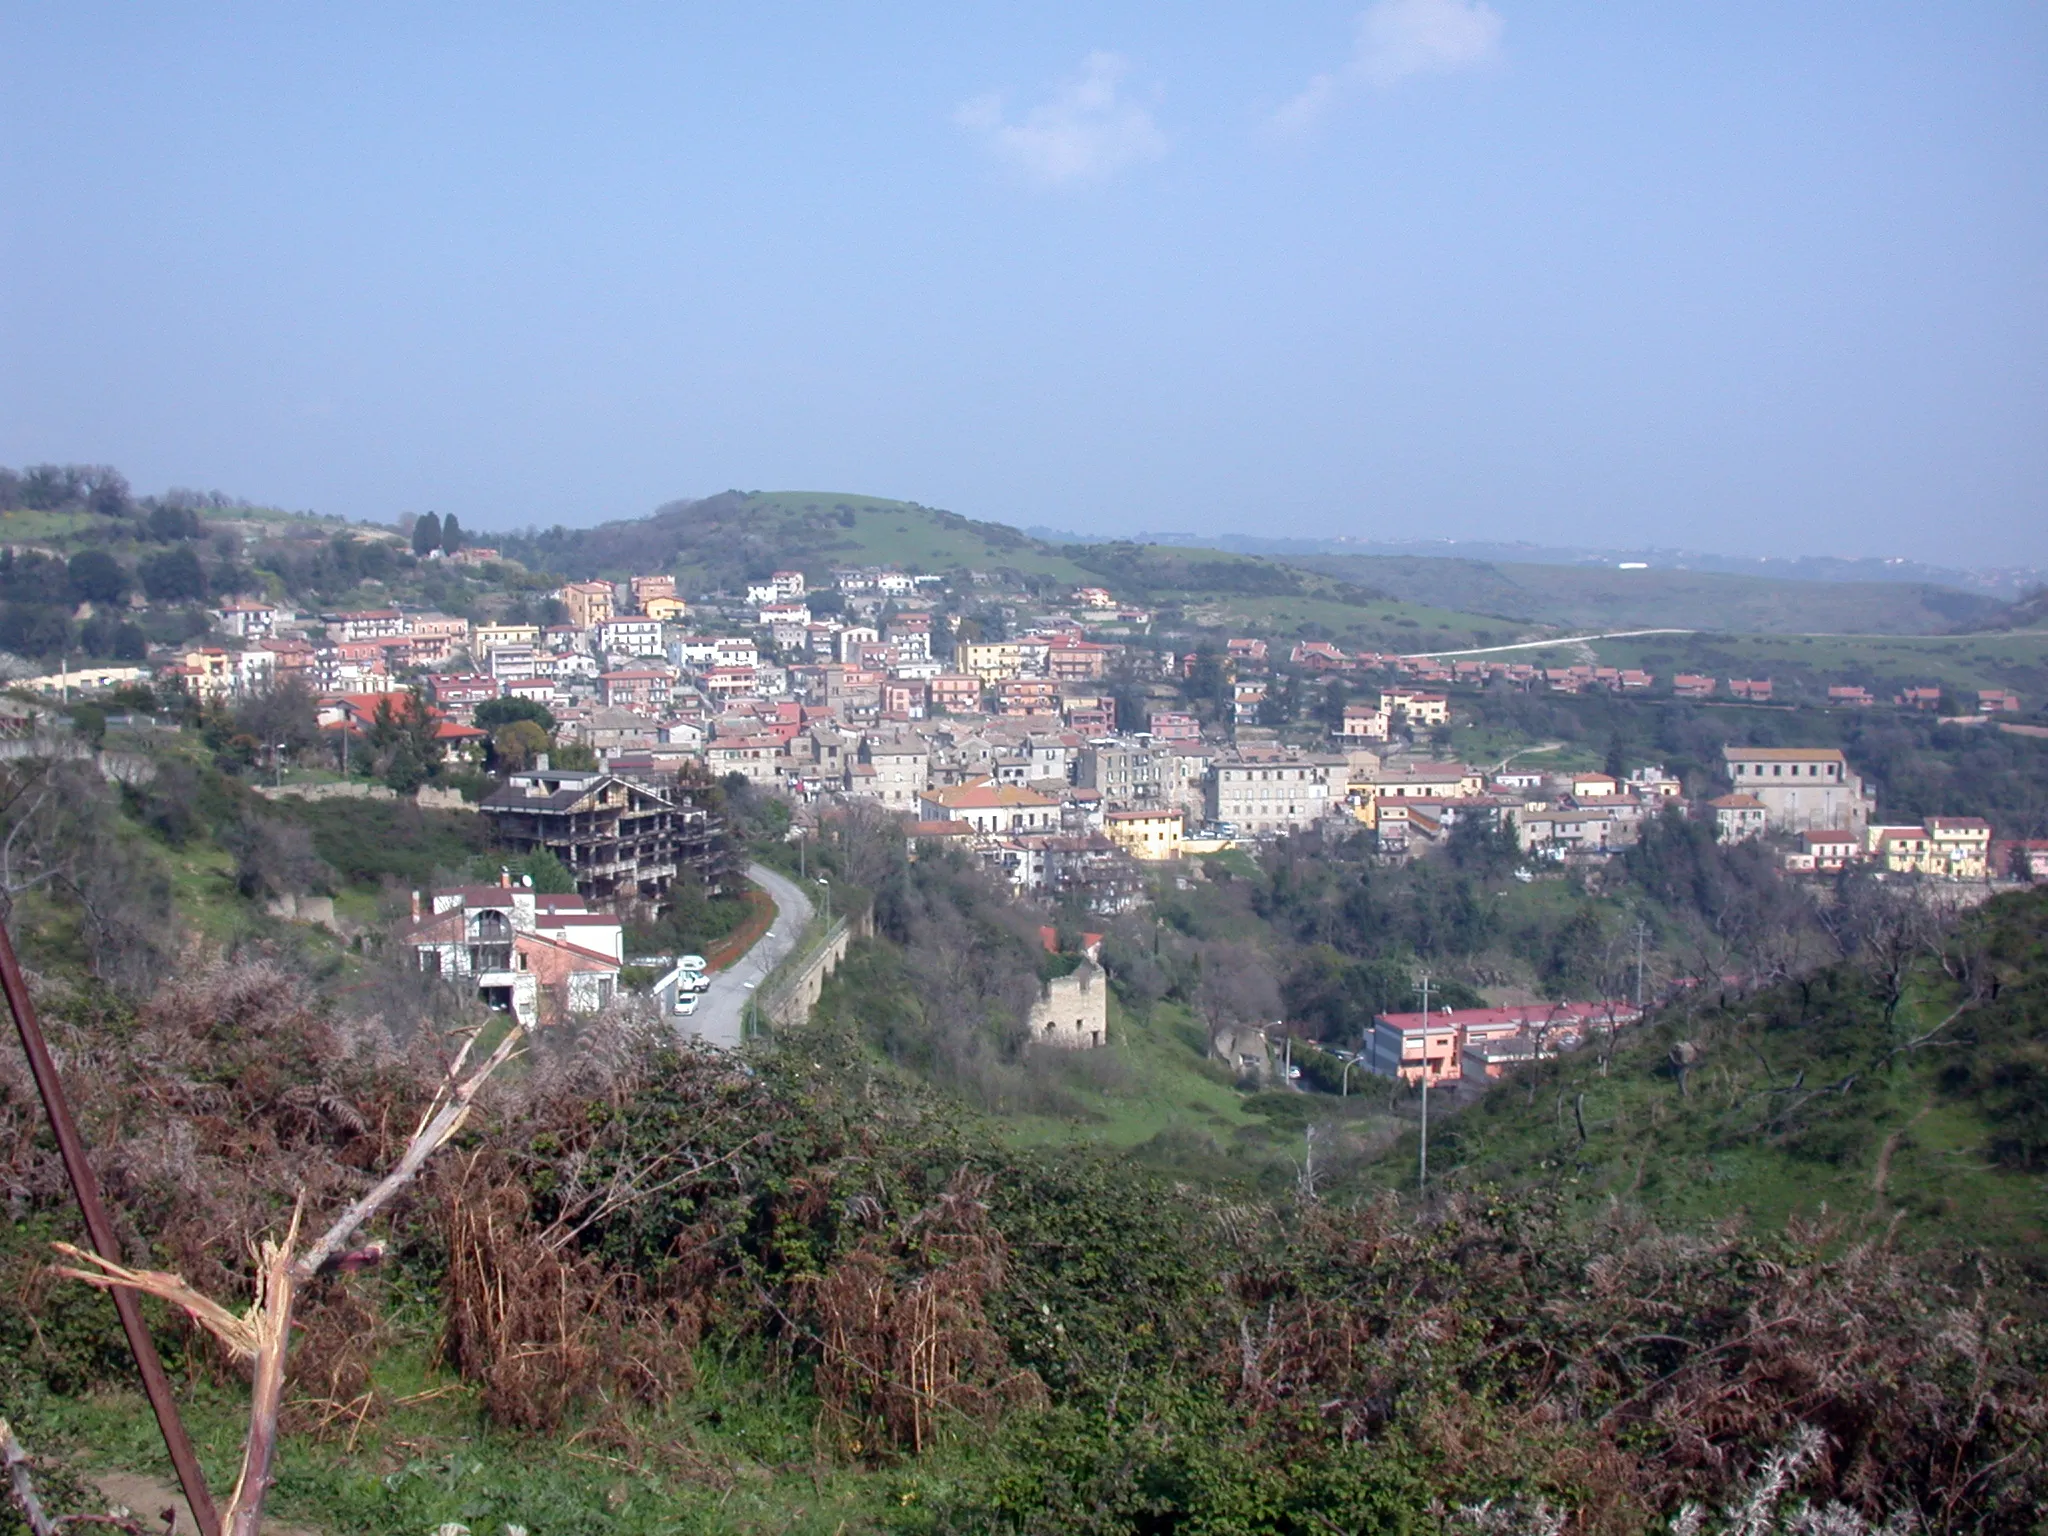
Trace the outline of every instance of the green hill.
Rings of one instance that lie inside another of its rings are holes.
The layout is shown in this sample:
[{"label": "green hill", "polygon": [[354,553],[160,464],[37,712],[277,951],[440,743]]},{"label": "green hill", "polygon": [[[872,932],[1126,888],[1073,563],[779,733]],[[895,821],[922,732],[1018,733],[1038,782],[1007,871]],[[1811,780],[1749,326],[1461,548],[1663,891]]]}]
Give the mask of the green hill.
[{"label": "green hill", "polygon": [[1930,584],[1800,581],[1674,569],[1623,570],[1612,566],[1525,564],[1447,558],[1319,555],[1291,560],[1304,568],[1387,592],[1406,601],[1503,616],[1522,623],[1593,629],[1661,626],[1770,633],[1936,634],[1995,624],[2009,607],[1993,598]]},{"label": "green hill", "polygon": [[[1668,1009],[1602,1061],[1596,1048],[1541,1064],[1432,1125],[1431,1162],[1448,1184],[1549,1191],[1592,1214],[1619,1200],[1673,1225],[1697,1227],[1743,1214],[1767,1229],[1794,1215],[1880,1231],[1893,1222],[1911,1247],[1989,1250],[2040,1272],[2048,1257],[2048,937],[2048,891],[2000,896],[1942,941],[1916,927],[1913,913],[1894,908],[1868,927],[1865,958],[1746,997],[1713,997]],[[1412,1133],[1378,1165],[1387,1183],[1413,1188],[1417,1145]],[[1694,1059],[1681,1078],[1676,1062],[1687,1046]]]},{"label": "green hill", "polygon": [[734,591],[781,568],[802,569],[813,584],[825,584],[833,567],[879,565],[936,573],[979,572],[1003,585],[1051,594],[1079,585],[1105,585],[1125,600],[1147,604],[1198,625],[1327,638],[1358,646],[1408,650],[1501,642],[1521,637],[1523,626],[1424,603],[1395,601],[1379,590],[1269,559],[1216,550],[1122,543],[1054,545],[1009,527],[911,503],[827,492],[728,493],[667,504],[648,517],[500,537],[499,548],[528,567],[570,578],[620,578],[638,571],[674,571],[689,592]]}]

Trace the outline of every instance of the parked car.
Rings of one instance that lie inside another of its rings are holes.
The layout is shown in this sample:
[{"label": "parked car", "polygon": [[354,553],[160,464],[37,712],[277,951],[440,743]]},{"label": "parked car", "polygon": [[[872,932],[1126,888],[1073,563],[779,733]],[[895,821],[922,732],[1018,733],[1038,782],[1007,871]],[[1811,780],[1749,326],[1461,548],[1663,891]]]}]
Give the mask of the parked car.
[{"label": "parked car", "polygon": [[686,1017],[693,1015],[697,1009],[700,999],[695,993],[689,993],[679,992],[674,1007],[674,1013]]}]

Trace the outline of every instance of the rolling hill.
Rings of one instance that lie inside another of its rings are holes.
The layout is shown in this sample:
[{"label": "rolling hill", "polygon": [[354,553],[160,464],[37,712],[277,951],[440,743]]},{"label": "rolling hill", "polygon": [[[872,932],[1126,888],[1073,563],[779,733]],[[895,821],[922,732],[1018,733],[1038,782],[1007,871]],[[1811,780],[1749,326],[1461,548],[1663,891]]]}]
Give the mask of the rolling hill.
[{"label": "rolling hill", "polygon": [[[1893,1010],[1882,966],[1843,964],[1753,995],[1669,1008],[1602,1062],[1592,1048],[1542,1064],[1431,1128],[1431,1168],[1452,1184],[1543,1189],[1590,1213],[1619,1200],[1675,1225],[1709,1223],[1740,1213],[1767,1227],[1794,1215],[1880,1229],[1896,1219],[1903,1240],[1920,1247],[1967,1243],[2038,1269],[2048,1248],[2048,1208],[2039,1174],[2047,1151],[2039,1068],[2048,1003],[2048,894],[2035,891],[1999,897],[1966,919],[1941,952],[1948,969],[1923,956],[1908,967],[1901,1000]],[[1379,1164],[1383,1179],[1413,1187],[1416,1150],[1412,1134]],[[1693,1060],[1683,1086],[1672,1064],[1683,1042]],[[1977,982],[1973,993],[1949,973]]]},{"label": "rolling hill", "polygon": [[1215,628],[1250,627],[1274,634],[1332,638],[1351,645],[1404,650],[1504,642],[1529,635],[1529,626],[1424,602],[1400,601],[1335,575],[1223,550],[1117,543],[1054,545],[1009,527],[911,503],[828,492],[727,492],[706,498],[668,503],[646,518],[501,536],[498,546],[530,568],[572,578],[619,578],[636,571],[673,570],[688,593],[732,592],[781,568],[802,569],[815,584],[825,584],[832,567],[870,564],[944,573],[966,570],[987,574],[1001,585],[1052,594],[1079,585],[1102,585],[1179,621]]},{"label": "rolling hill", "polygon": [[1628,570],[1607,566],[1534,564],[1412,556],[1319,555],[1287,558],[1302,568],[1387,592],[1406,601],[1502,616],[1524,624],[1596,629],[1660,626],[1761,633],[1939,634],[1996,623],[2009,607],[1995,598],[1928,583],[1813,581],[1664,568]]}]

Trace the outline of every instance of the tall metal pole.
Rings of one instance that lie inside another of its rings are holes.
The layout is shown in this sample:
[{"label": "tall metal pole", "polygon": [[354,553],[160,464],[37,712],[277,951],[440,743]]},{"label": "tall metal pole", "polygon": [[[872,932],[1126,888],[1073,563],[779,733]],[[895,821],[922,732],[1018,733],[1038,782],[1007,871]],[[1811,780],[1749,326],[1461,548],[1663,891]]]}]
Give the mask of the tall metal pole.
[{"label": "tall metal pole", "polygon": [[[101,1198],[84,1143],[76,1127],[40,1026],[5,923],[0,921],[0,986],[4,991],[94,1250],[108,1261],[121,1262],[121,1250]],[[146,1393],[190,1509],[203,1536],[219,1536],[219,1518],[134,1292],[126,1287],[109,1288]]]},{"label": "tall metal pole", "polygon": [[1426,1193],[1428,1157],[1428,1101],[1431,1073],[1430,1067],[1428,1027],[1430,1018],[1429,1001],[1431,986],[1431,975],[1426,970],[1416,989],[1421,993],[1424,1028],[1423,1039],[1422,1078],[1418,1190],[1419,1195]]},{"label": "tall metal pole", "polygon": [[1636,1011],[1640,1015],[1643,1005],[1644,979],[1644,959],[1643,948],[1647,932],[1647,924],[1639,919],[1635,927],[1636,950],[1635,1005]]}]

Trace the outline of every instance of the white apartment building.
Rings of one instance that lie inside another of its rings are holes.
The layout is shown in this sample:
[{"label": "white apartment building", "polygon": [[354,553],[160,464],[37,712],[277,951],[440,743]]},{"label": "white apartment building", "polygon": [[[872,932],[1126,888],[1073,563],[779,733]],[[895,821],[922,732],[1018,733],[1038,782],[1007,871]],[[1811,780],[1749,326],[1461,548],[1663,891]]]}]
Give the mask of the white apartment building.
[{"label": "white apartment building", "polygon": [[603,620],[595,626],[598,647],[603,654],[642,657],[664,657],[666,650],[663,622],[643,616],[625,616]]},{"label": "white apartment building", "polygon": [[1261,761],[1225,760],[1211,764],[1204,811],[1210,820],[1234,825],[1243,836],[1273,835],[1310,828],[1336,807],[1343,808],[1348,786],[1348,763],[1341,757],[1314,756]]}]

